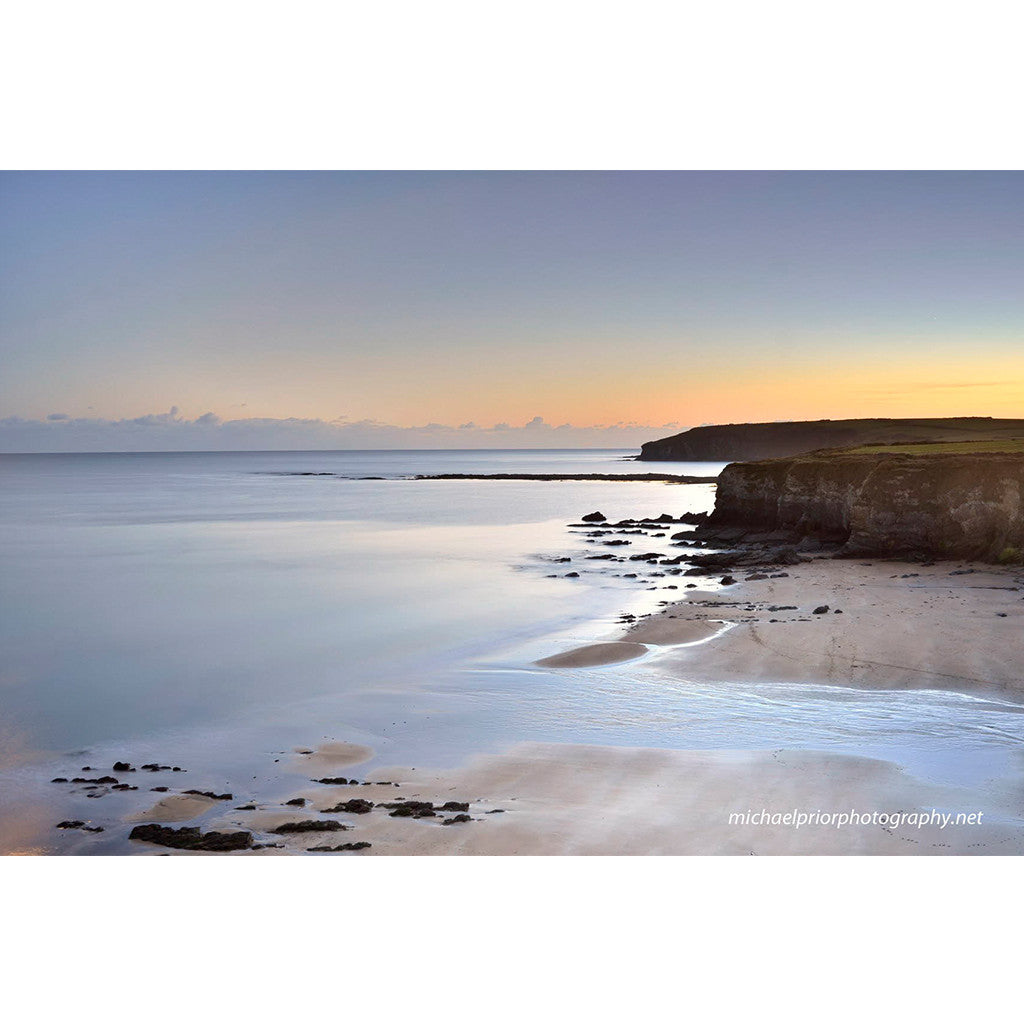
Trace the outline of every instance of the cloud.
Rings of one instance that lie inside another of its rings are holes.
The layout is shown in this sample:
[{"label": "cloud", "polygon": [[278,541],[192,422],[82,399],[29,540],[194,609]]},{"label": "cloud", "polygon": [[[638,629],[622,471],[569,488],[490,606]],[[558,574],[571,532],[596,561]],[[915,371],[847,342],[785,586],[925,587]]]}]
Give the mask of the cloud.
[{"label": "cloud", "polygon": [[51,414],[40,420],[11,417],[0,419],[0,452],[145,451],[199,451],[418,449],[511,447],[532,448],[637,448],[643,443],[678,431],[678,424],[646,425],[633,423],[612,425],[578,426],[567,423],[554,427],[538,415],[520,427],[504,422],[486,428],[471,421],[456,427],[433,422],[420,426],[402,427],[372,419],[350,422],[300,418],[250,418],[226,420],[209,411],[190,421],[174,406],[168,411],[125,419],[73,418],[65,414]]}]

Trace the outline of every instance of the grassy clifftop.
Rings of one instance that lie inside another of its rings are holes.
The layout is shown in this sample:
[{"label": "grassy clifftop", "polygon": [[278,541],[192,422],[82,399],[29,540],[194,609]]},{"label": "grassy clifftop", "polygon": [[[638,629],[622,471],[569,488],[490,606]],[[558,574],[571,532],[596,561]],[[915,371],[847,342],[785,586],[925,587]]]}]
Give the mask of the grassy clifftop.
[{"label": "grassy clifftop", "polygon": [[[958,418],[857,419],[735,424],[696,427],[673,436],[645,443],[638,458],[644,461],[731,461],[785,457],[823,449],[950,442],[969,445],[990,441],[1024,445],[1024,419],[995,419],[987,417],[962,417]],[[1019,451],[1019,447],[992,449]]]}]

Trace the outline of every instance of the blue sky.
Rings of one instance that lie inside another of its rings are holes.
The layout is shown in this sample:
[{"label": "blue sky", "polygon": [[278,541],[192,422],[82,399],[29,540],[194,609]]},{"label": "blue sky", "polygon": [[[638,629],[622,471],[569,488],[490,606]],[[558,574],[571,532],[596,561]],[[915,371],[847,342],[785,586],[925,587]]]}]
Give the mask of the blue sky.
[{"label": "blue sky", "polygon": [[1024,174],[1008,172],[637,172],[6,172],[0,178],[0,419],[120,422],[178,409],[178,420],[302,420],[345,426],[367,422],[410,431],[429,424],[521,427],[539,416],[552,427],[638,426],[872,415],[1024,415]]}]

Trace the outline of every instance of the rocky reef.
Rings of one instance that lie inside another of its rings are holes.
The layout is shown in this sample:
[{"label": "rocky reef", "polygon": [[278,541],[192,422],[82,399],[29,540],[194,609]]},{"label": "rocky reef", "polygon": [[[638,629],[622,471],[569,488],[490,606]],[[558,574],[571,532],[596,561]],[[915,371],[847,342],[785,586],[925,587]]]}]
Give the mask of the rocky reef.
[{"label": "rocky reef", "polygon": [[803,421],[713,425],[696,427],[679,434],[645,443],[638,457],[639,461],[727,461],[778,458],[817,450],[883,443],[998,440],[1024,437],[1024,420],[983,417],[959,417],[955,418],[891,418]]},{"label": "rocky reef", "polygon": [[838,545],[841,556],[887,556],[972,559],[1009,562],[1021,561],[1024,550],[1024,454],[996,453],[953,454],[853,453],[832,450],[786,458],[729,464],[719,477],[715,509],[707,523],[696,531],[705,541],[794,543]]}]

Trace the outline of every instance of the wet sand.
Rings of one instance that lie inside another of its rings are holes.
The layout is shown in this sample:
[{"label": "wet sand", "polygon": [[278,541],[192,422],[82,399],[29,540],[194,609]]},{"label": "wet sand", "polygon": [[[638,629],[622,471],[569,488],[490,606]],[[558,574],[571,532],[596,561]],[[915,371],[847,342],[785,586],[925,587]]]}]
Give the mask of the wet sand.
[{"label": "wet sand", "polygon": [[642,656],[649,650],[643,643],[614,641],[584,646],[538,660],[535,664],[542,667],[569,668],[590,667],[626,662]]},{"label": "wet sand", "polygon": [[[906,563],[878,562],[866,565],[844,560],[819,559],[788,568],[788,577],[743,582],[711,593],[692,591],[688,600],[673,605],[626,633],[627,639],[651,642],[654,629],[666,647],[659,662],[664,670],[693,681],[721,682],[759,680],[789,683],[829,684],[874,689],[939,689],[990,694],[1024,703],[1024,589],[1022,569],[977,565],[960,568],[953,562],[926,567]],[[688,643],[694,624],[725,620],[736,624],[705,644],[674,648],[669,645]],[[816,608],[828,606],[826,613],[814,614]]]},{"label": "wet sand", "polygon": [[[388,800],[469,801],[472,821],[444,826],[444,815],[426,819],[393,818],[381,807],[361,815],[332,814],[352,829],[328,836],[326,841],[367,841],[373,845],[360,855],[566,855],[993,854],[1024,853],[1024,827],[984,819],[1001,809],[994,799],[980,806],[974,794],[911,780],[899,768],[884,761],[809,751],[681,751],[552,744],[521,744],[504,753],[479,757],[456,770],[436,771],[390,768],[372,773],[371,778],[400,782],[400,790],[360,786],[359,795]],[[978,823],[887,826],[879,823],[819,824],[761,824],[730,821],[730,814],[809,812],[929,812],[933,809],[983,815]],[[325,842],[325,836],[284,837],[283,851],[297,852]],[[329,807],[346,793],[308,793],[317,808]],[[234,819],[220,823],[227,830]]]},{"label": "wet sand", "polygon": [[131,822],[151,822],[164,823],[188,821],[201,816],[220,804],[220,802],[205,796],[188,794],[173,794],[163,798],[150,808],[126,816],[124,820]]}]

